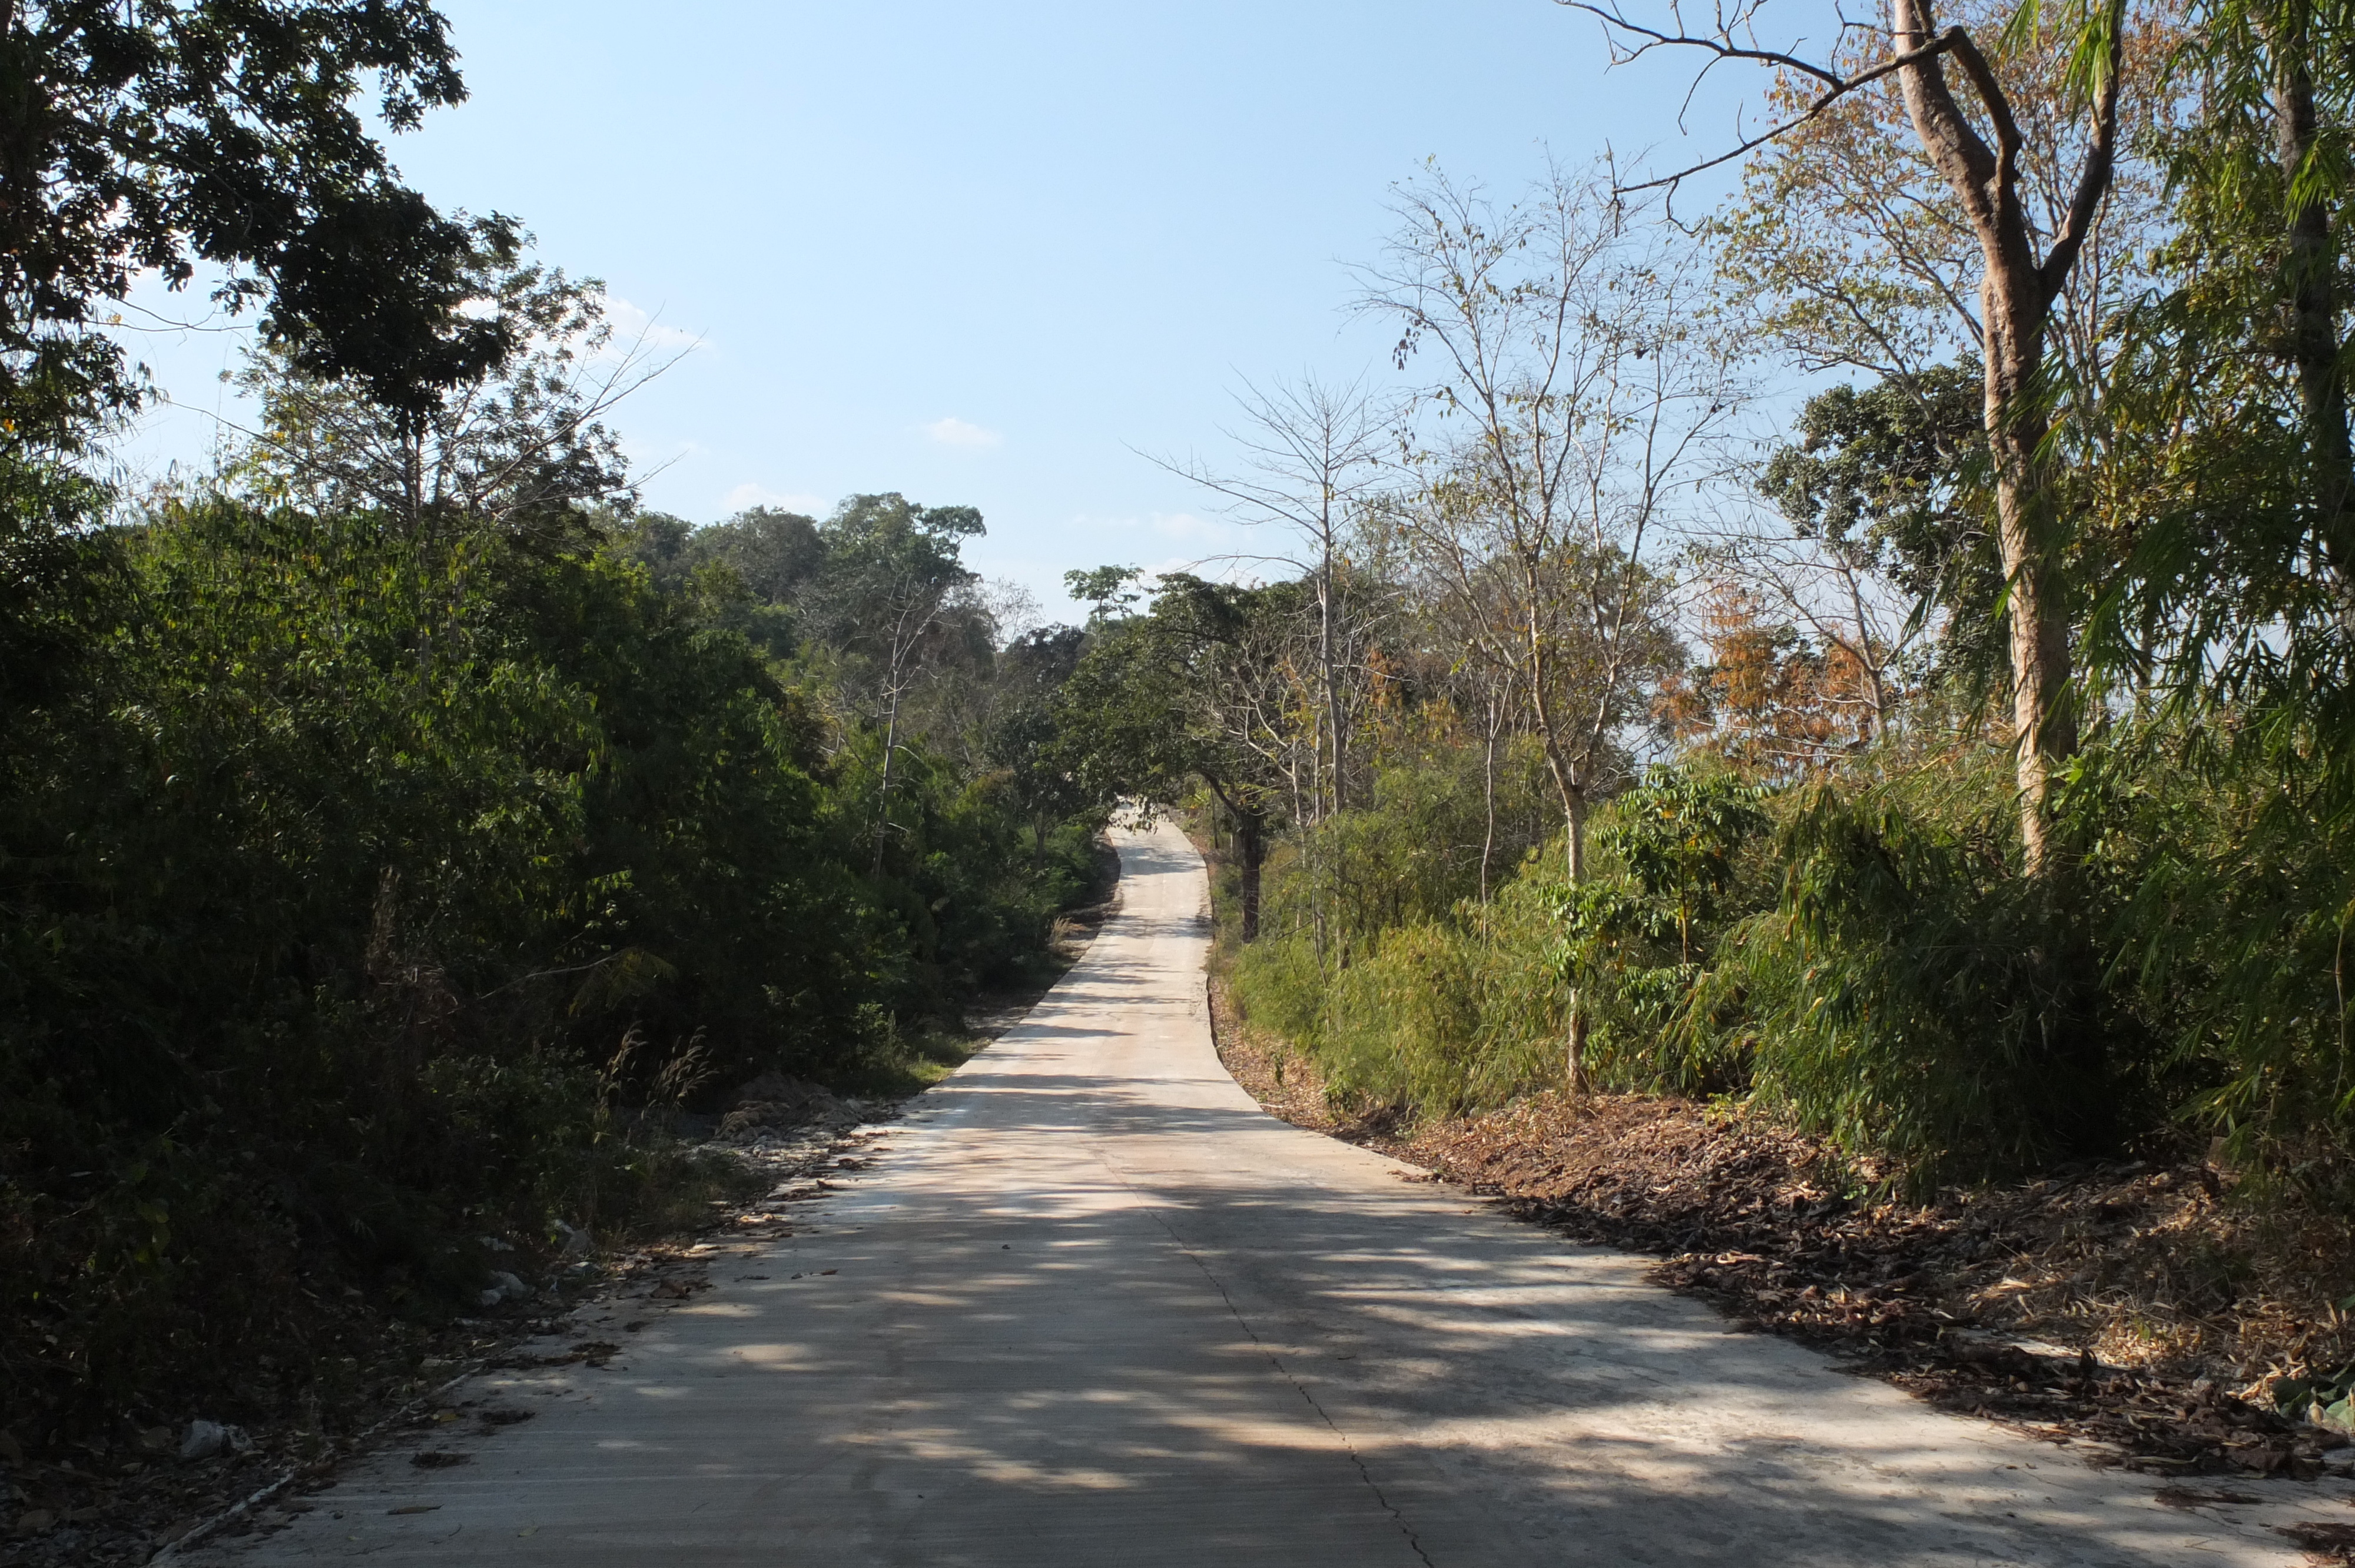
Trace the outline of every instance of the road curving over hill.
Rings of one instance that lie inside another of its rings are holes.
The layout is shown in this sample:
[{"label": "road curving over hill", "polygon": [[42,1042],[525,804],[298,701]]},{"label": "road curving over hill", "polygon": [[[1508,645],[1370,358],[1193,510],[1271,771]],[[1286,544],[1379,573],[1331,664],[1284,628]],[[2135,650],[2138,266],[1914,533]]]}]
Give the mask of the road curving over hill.
[{"label": "road curving over hill", "polygon": [[424,1470],[398,1447],[359,1465],[283,1532],[190,1553],[199,1562],[601,1565],[816,1565],[1456,1568],[1582,1563],[1769,1565],[2297,1563],[2282,1523],[2355,1524],[2344,1483],[2264,1486],[2264,1505],[2162,1506],[2158,1478],[2085,1467],[2068,1451],[1927,1408],[1792,1343],[1733,1330],[1706,1308],[1644,1283],[1645,1259],[1568,1245],[1373,1154],[1267,1118],[1219,1065],[1203,1006],[1205,876],[1187,841],[1167,827],[1122,833],[1123,903],[1079,965],[1022,1023],[934,1091],[757,1255],[728,1255],[711,1289],[677,1306],[622,1303],[612,1363],[496,1374],[465,1394],[534,1414],[495,1434],[432,1441],[470,1462]]}]

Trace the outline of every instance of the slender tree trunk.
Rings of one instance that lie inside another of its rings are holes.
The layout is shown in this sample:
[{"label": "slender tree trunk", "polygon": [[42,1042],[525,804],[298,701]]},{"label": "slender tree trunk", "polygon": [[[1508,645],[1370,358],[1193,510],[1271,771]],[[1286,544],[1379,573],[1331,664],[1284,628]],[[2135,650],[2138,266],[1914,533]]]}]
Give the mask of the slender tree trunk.
[{"label": "slender tree trunk", "polygon": [[890,822],[889,807],[896,753],[896,722],[900,693],[896,683],[890,691],[888,708],[886,742],[879,783],[875,848],[871,874],[879,876],[881,873]]},{"label": "slender tree trunk", "polygon": [[400,416],[400,435],[401,450],[403,502],[408,514],[407,521],[412,537],[421,530],[425,507],[423,457],[424,427],[422,416],[405,412]]},{"label": "slender tree trunk", "polygon": [[[1586,1059],[1591,1021],[1581,991],[1574,983],[1570,992],[1565,1067],[1567,1089],[1573,1095],[1583,1095],[1590,1087]],[[1569,881],[1573,890],[1583,885],[1585,874],[1584,838],[1586,806],[1583,789],[1572,790],[1568,836]]]},{"label": "slender tree trunk", "polygon": [[[1530,714],[1543,747],[1549,773],[1555,784],[1565,822],[1566,882],[1574,890],[1582,885],[1585,877],[1584,832],[1586,810],[1584,782],[1564,754],[1547,698],[1547,664],[1543,634],[1536,614],[1542,577],[1535,571],[1524,571],[1529,608],[1526,627]],[[1581,993],[1574,984],[1570,994],[1566,1049],[1566,1083],[1571,1093],[1582,1094],[1588,1088],[1584,1057],[1590,1025]]]},{"label": "slender tree trunk", "polygon": [[1836,557],[1849,600],[1859,661],[1867,679],[1868,718],[1859,727],[1859,750],[1869,747],[1886,729],[1889,697],[1881,652],[1874,645],[1870,624],[1863,603],[1858,572],[1844,555]]},{"label": "slender tree trunk", "polygon": [[1329,535],[1326,539],[1319,577],[1319,658],[1332,765],[1331,800],[1335,811],[1347,809],[1346,738],[1342,723],[1339,683],[1335,654],[1333,555]]},{"label": "slender tree trunk", "polygon": [[1262,872],[1265,850],[1264,823],[1256,813],[1237,813],[1236,832],[1238,856],[1241,940],[1247,944],[1257,939],[1259,934],[1262,886]]},{"label": "slender tree trunk", "polygon": [[1541,699],[1532,696],[1532,709],[1540,735],[1549,773],[1555,785],[1565,824],[1565,872],[1567,880],[1573,888],[1583,884],[1585,873],[1583,832],[1586,808],[1585,781],[1565,755]]},{"label": "slender tree trunk", "polygon": [[1492,694],[1486,701],[1486,729],[1484,757],[1484,835],[1480,863],[1480,900],[1485,908],[1491,899],[1491,866],[1496,836],[1496,755],[1500,726],[1502,703]]},{"label": "slender tree trunk", "polygon": [[2285,271],[2290,295],[2290,352],[2298,374],[2307,424],[2315,526],[2343,594],[2355,581],[2355,541],[2348,538],[2347,520],[2350,495],[2355,495],[2355,451],[2351,450],[2334,283],[2334,249],[2328,204],[2316,196],[2301,201],[2296,189],[2319,138],[2319,118],[2307,54],[2311,44],[2303,28],[2260,28],[2272,59],[2272,91],[2277,162],[2284,185],[2286,249]]}]

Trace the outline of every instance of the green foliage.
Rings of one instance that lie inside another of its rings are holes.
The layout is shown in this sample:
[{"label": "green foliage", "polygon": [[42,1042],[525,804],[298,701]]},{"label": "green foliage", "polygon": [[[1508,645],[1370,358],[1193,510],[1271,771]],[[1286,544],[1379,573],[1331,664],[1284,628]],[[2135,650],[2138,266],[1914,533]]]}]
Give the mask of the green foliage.
[{"label": "green foliage", "polygon": [[[1796,800],[1775,851],[1786,876],[1779,906],[1752,916],[1724,942],[1728,959],[1709,984],[1717,998],[1738,991],[1760,1091],[1849,1148],[1894,1153],[1917,1183],[2032,1168],[2066,1154],[2103,1150],[2113,1128],[2104,1109],[2112,1086],[2085,983],[2092,955],[2073,950],[2038,885],[2018,876],[2011,821],[2001,780],[1982,776],[1963,798],[1923,801],[1887,786],[1851,794],[1829,784],[1812,787]],[[1944,777],[1932,782],[1943,792],[1958,781]]]},{"label": "green foliage", "polygon": [[1092,605],[1092,620],[1098,623],[1124,616],[1145,596],[1135,586],[1143,575],[1141,568],[1131,567],[1107,566],[1087,570],[1069,570],[1063,576],[1071,599]]},{"label": "green foliage", "polygon": [[[1589,1070],[1602,1086],[1709,1094],[1753,1093],[1851,1148],[1896,1155],[1917,1183],[2014,1170],[2101,1147],[2142,1114],[2163,1075],[2139,1014],[2088,982],[2105,963],[2101,951],[2073,947],[2017,869],[2003,758],[1990,755],[1960,774],[1942,769],[1856,790],[1820,784],[1771,797],[1721,769],[1661,768],[1597,813],[1591,878],[1574,890],[1562,884],[1552,854],[1532,853],[1496,899],[1433,910],[1404,901],[1358,936],[1346,968],[1319,959],[1304,897],[1315,876],[1305,843],[1278,857],[1269,906],[1282,933],[1237,957],[1234,986],[1249,1016],[1315,1054],[1337,1093],[1418,1114],[1444,1114],[1560,1081],[1571,997],[1587,1012]],[[1384,779],[1379,806],[1334,842],[1412,842],[1428,830],[1415,780]],[[2087,876],[2094,906],[2111,909],[2126,846],[2117,842]],[[2085,780],[2072,799],[2091,812],[2095,786]],[[1357,854],[1359,866],[1381,866],[1379,852]]]},{"label": "green foliage", "polygon": [[1336,974],[1324,970],[1304,935],[1270,938],[1243,949],[1233,970],[1236,993],[1248,1018],[1285,1036],[1316,1056],[1332,1094],[1360,1109],[1383,1107],[1436,1116],[1490,1107],[1560,1077],[1568,993],[1559,963],[1530,961],[1557,943],[1550,902],[1518,885],[1476,918],[1414,922],[1386,931],[1370,952]]},{"label": "green foliage", "polygon": [[1934,594],[1951,571],[1956,552],[1987,544],[1985,526],[1973,514],[1961,482],[1983,441],[1983,375],[1976,362],[1966,361],[1913,376],[1894,375],[1868,387],[1837,386],[1810,397],[1799,416],[1799,442],[1777,450],[1765,465],[1758,488],[1808,537],[1863,543],[1905,588],[1918,596]]},{"label": "green foliage", "polygon": [[1236,957],[1235,993],[1250,1016],[1313,1054],[1336,1090],[1361,1102],[1431,1115],[1484,1107],[1560,1079],[1572,991],[1590,1012],[1589,1060],[1600,1081],[1628,1087],[1719,1088],[1741,1083],[1742,1055],[1715,1030],[1680,1029],[1712,932],[1759,898],[1755,887],[1737,887],[1736,863],[1766,824],[1758,791],[1726,775],[1665,768],[1604,809],[1595,822],[1598,874],[1575,891],[1561,882],[1559,841],[1549,850],[1542,763],[1533,748],[1518,748],[1506,768],[1506,838],[1514,849],[1496,897],[1478,902],[1477,853],[1484,836],[1482,759],[1458,750],[1452,771],[1422,756],[1399,755],[1378,774],[1375,805],[1333,817],[1275,860],[1268,926],[1278,934]]},{"label": "green foliage", "polygon": [[9,10],[0,38],[10,106],[0,152],[13,191],[0,223],[0,391],[15,431],[56,440],[136,400],[138,390],[118,347],[93,324],[107,302],[124,298],[135,273],[153,269],[176,288],[202,260],[238,270],[220,292],[232,304],[270,298],[272,329],[334,369],[367,378],[396,405],[477,374],[504,352],[494,332],[456,313],[448,270],[482,239],[512,234],[503,219],[483,226],[442,217],[399,184],[355,102],[372,80],[382,122],[396,132],[415,126],[426,110],[464,96],[443,18],[423,3],[361,5],[300,0],[208,0],[132,8],[101,0],[50,0]]},{"label": "green foliage", "polygon": [[[868,864],[875,734],[829,735],[817,705],[692,591],[666,592],[619,555],[480,533],[415,533],[368,514],[314,514],[213,499],[165,505],[132,531],[81,531],[22,511],[8,541],[16,594],[0,625],[16,652],[0,759],[0,1383],[9,1395],[102,1402],[192,1388],[234,1403],[250,1367],[194,1353],[208,1336],[303,1340],[304,1291],[347,1279],[412,1313],[443,1313],[482,1283],[479,1234],[544,1234],[554,1219],[604,1228],[661,1218],[673,1192],[715,1180],[666,1150],[634,1110],[770,1069],[849,1083],[890,1078],[971,992],[1039,979],[1054,916],[1092,885],[1091,820],[1039,821],[1005,773],[964,768],[919,737],[907,743],[892,853],[879,874]],[[70,519],[76,489],[26,483]]]},{"label": "green foliage", "polygon": [[1719,937],[1737,916],[1760,908],[1772,895],[1758,877],[1754,844],[1769,825],[1764,791],[1723,769],[1684,765],[1655,767],[1639,785],[1611,801],[1593,826],[1600,873],[1574,889],[1559,884],[1540,889],[1559,929],[1558,963],[1589,1016],[1588,1067],[1596,1081],[1625,1088],[1716,1093],[1747,1086],[1748,1057],[1727,1035],[1715,1004],[1695,993],[1709,980]]},{"label": "green foliage", "polygon": [[1596,834],[1597,846],[1618,858],[1627,876],[1647,895],[1672,911],[1682,964],[1692,964],[1700,958],[1697,927],[1716,917],[1721,901],[1733,885],[1736,857],[1749,840],[1767,825],[1760,803],[1764,792],[1723,771],[1700,771],[1689,767],[1658,767],[1614,802],[1611,817]]},{"label": "green foliage", "polygon": [[371,376],[327,363],[296,344],[280,344],[250,354],[237,381],[260,405],[262,421],[254,438],[225,463],[222,482],[245,499],[330,515],[370,511],[403,527],[536,533],[560,546],[581,542],[579,508],[628,498],[630,488],[617,438],[600,417],[638,381],[635,347],[613,344],[602,283],[521,259],[521,239],[501,234],[453,259],[442,286],[482,344],[450,347],[436,379],[391,402]]},{"label": "green foliage", "polygon": [[1343,965],[1375,947],[1384,932],[1407,925],[1449,919],[1457,906],[1482,894],[1484,856],[1490,887],[1503,886],[1529,852],[1558,832],[1560,818],[1534,738],[1518,736],[1497,749],[1493,835],[1487,809],[1489,793],[1482,753],[1465,747],[1435,744],[1395,750],[1376,773],[1370,805],[1336,812],[1295,835],[1267,896],[1264,924],[1273,930],[1306,930],[1321,943],[1328,968]]},{"label": "green foliage", "polygon": [[2355,1365],[2349,1365],[2322,1374],[2279,1378],[2269,1392],[2274,1407],[2286,1418],[2301,1421],[2308,1420],[2346,1432],[2355,1432]]},{"label": "green foliage", "polygon": [[2158,1102],[2228,1138],[2237,1159],[2263,1184],[2287,1183],[2336,1204],[2348,1203],[2348,1123],[2355,1106],[2350,1000],[2344,984],[2350,924],[2355,924],[2355,842],[2315,763],[2284,776],[2222,764],[2211,750],[2187,767],[2181,736],[2161,727],[2125,733],[2087,758],[2073,787],[2075,811],[2086,821],[2087,873],[2100,889],[2107,993],[2141,1021],[2157,1054],[2148,1067]]},{"label": "green foliage", "polygon": [[1776,450],[1759,475],[1758,490],[1779,508],[1802,539],[1815,540],[1887,581],[1922,607],[1951,612],[1943,657],[1951,667],[1981,677],[2000,665],[2002,571],[1987,519],[1983,373],[1975,359],[1913,374],[1893,374],[1866,387],[1837,386],[1809,397],[1798,420],[1798,441]]},{"label": "green foliage", "polygon": [[[425,1319],[478,1300],[485,1234],[519,1237],[527,1261],[560,1221],[612,1231],[677,1223],[730,1179],[660,1132],[673,1110],[765,1071],[907,1088],[950,1061],[968,997],[1046,977],[1055,914],[1092,889],[1103,801],[1063,765],[1054,694],[1078,659],[1077,632],[1009,641],[961,554],[981,514],[879,493],[852,496],[825,523],[759,508],[707,531],[633,512],[634,493],[605,411],[646,374],[636,350],[612,355],[601,286],[527,261],[515,220],[445,216],[400,185],[361,111],[396,132],[464,95],[442,18],[423,1],[189,0],[144,6],[52,0],[0,17],[0,1406],[77,1418],[264,1410],[329,1362],[343,1289]],[[75,462],[144,394],[103,319],[143,271],[178,288],[212,263],[225,305],[265,307],[245,378],[264,426],[198,493],[153,500],[135,520]]]}]

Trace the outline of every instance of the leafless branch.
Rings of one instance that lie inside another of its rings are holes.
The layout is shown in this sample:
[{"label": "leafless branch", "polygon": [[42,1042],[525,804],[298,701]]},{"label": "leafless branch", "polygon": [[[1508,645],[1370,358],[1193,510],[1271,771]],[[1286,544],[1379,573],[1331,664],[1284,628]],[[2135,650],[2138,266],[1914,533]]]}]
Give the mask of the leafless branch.
[{"label": "leafless branch", "polygon": [[1687,179],[1732,162],[1823,115],[1836,103],[1864,87],[1925,60],[1951,52],[1977,52],[1962,28],[1955,27],[1917,47],[1903,50],[1853,74],[1844,74],[1786,51],[1743,45],[1733,40],[1731,24],[1722,22],[1713,34],[1674,33],[1633,21],[1617,5],[1595,4],[1593,0],[1557,0],[1558,4],[1593,15],[1614,34],[1632,35],[1645,40],[1630,50],[1614,43],[1614,65],[1628,63],[1658,48],[1696,48],[1711,57],[1708,69],[1727,60],[1753,62],[1796,72],[1821,84],[1824,90],[1799,113],[1739,143],[1728,152],[1657,178],[1614,187],[1623,194],[1676,187]]}]

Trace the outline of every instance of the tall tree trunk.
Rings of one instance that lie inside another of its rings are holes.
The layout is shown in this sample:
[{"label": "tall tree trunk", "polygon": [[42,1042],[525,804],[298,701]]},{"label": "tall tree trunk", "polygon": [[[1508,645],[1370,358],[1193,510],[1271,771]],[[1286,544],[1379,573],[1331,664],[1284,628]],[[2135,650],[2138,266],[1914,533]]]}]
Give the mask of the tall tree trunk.
[{"label": "tall tree trunk", "polygon": [[1319,579],[1319,659],[1332,764],[1331,800],[1334,810],[1347,809],[1346,738],[1342,724],[1339,685],[1334,643],[1334,594],[1332,550],[1328,535],[1324,550]]},{"label": "tall tree trunk", "polygon": [[[1586,808],[1584,779],[1564,752],[1547,695],[1545,642],[1537,610],[1542,578],[1540,572],[1524,568],[1529,608],[1526,629],[1530,713],[1562,810],[1565,826],[1565,869],[1568,885],[1574,890],[1583,885],[1585,874],[1584,834]],[[1589,1031],[1588,1019],[1581,993],[1574,984],[1570,993],[1566,1046],[1566,1084],[1571,1094],[1582,1094],[1587,1086],[1585,1052]]]},{"label": "tall tree trunk", "polygon": [[1262,888],[1262,872],[1265,853],[1264,822],[1257,813],[1238,812],[1236,826],[1239,879],[1241,940],[1246,944],[1256,940],[1259,934]]},{"label": "tall tree trunk", "polygon": [[1501,700],[1492,693],[1486,701],[1486,728],[1484,756],[1484,835],[1480,863],[1480,901],[1485,908],[1491,899],[1491,868],[1496,835],[1496,757],[1502,709]]},{"label": "tall tree trunk", "polygon": [[[1591,1021],[1580,988],[1573,982],[1568,1000],[1569,1012],[1566,1045],[1566,1086],[1572,1095],[1583,1095],[1590,1086],[1586,1059]],[[1572,791],[1568,836],[1569,882],[1573,890],[1583,885],[1585,871],[1584,841],[1586,802],[1583,789]]]},{"label": "tall tree trunk", "polygon": [[2350,495],[2355,495],[2355,450],[2351,450],[2334,283],[2334,244],[2328,202],[2316,193],[2300,199],[2296,190],[2321,134],[2314,85],[2307,60],[2312,41],[2301,22],[2258,26],[2270,57],[2276,160],[2284,185],[2286,251],[2284,272],[2290,294],[2290,351],[2299,379],[2307,425],[2315,529],[2344,596],[2355,581],[2355,545],[2347,527]]},{"label": "tall tree trunk", "polygon": [[896,750],[896,727],[900,692],[896,684],[890,693],[887,715],[887,733],[879,782],[875,848],[871,874],[878,876],[881,874],[890,823],[889,807]]},{"label": "tall tree trunk", "polygon": [[2057,556],[2051,476],[2036,450],[2047,433],[2047,421],[2035,407],[2032,379],[2041,358],[2042,309],[2037,308],[2033,325],[2022,321],[2018,301],[2001,297],[1998,270],[1991,265],[1983,291],[1987,323],[1986,419],[1995,470],[1998,543],[2009,594],[2007,627],[2011,675],[2015,761],[2024,863],[2030,876],[2045,877],[2056,868],[2059,852],[2051,831],[2049,802],[2053,775],[2077,749],[2078,732],[2069,689],[2072,669],[2071,630]]},{"label": "tall tree trunk", "polygon": [[[2030,874],[2042,881],[2057,873],[2062,858],[2050,828],[2051,779],[2078,747],[2071,689],[2071,634],[2062,576],[2054,476],[2038,450],[2049,429],[2037,386],[2050,313],[2106,197],[2114,165],[2120,58],[2115,50],[2094,87],[2092,133],[2063,226],[2041,260],[2021,196],[2018,162],[2023,140],[2004,89],[1974,41],[1958,28],[1940,37],[1927,0],[1891,0],[1891,43],[1902,53],[1915,54],[1942,40],[1945,53],[1925,53],[1897,73],[1919,143],[1954,193],[1981,246],[1985,421],[1996,481],[1998,546],[2006,576],[2019,804],[2024,860]],[[1949,55],[1966,73],[1995,135],[1992,146],[1965,115],[1945,76]],[[2122,0],[2110,0],[2112,37],[2123,29]]]}]

